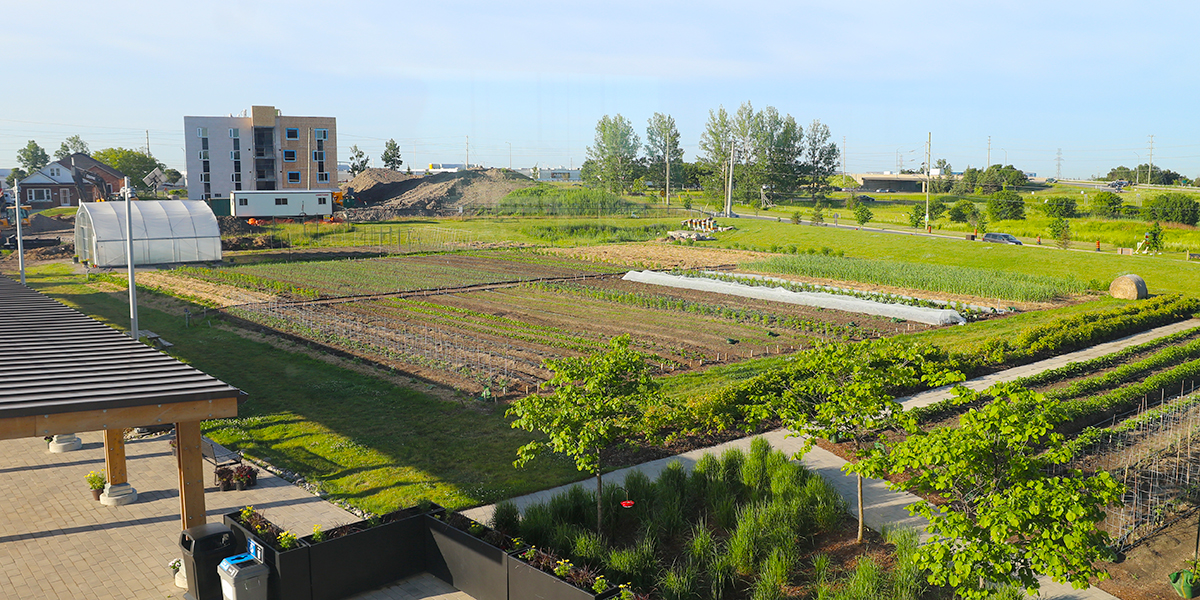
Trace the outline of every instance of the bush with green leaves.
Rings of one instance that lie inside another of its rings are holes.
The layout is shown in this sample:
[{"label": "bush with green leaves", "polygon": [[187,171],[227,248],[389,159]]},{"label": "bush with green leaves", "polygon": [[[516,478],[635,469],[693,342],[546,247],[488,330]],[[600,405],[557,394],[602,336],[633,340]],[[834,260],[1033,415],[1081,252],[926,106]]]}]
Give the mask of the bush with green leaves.
[{"label": "bush with green leaves", "polygon": [[1010,190],[1000,190],[990,195],[987,202],[987,210],[988,216],[992,221],[1007,220],[1025,220],[1025,201],[1017,192]]},{"label": "bush with green leaves", "polygon": [[1041,206],[1046,215],[1053,218],[1075,218],[1077,215],[1077,203],[1075,199],[1067,196],[1057,196],[1045,199]]},{"label": "bush with green leaves", "polygon": [[1123,200],[1120,195],[1109,191],[1100,191],[1092,197],[1090,207],[1092,214],[1104,217],[1122,216]]},{"label": "bush with green leaves", "polygon": [[1141,213],[1143,218],[1149,221],[1163,221],[1195,226],[1200,219],[1200,204],[1191,195],[1173,192],[1157,195],[1144,202]]}]

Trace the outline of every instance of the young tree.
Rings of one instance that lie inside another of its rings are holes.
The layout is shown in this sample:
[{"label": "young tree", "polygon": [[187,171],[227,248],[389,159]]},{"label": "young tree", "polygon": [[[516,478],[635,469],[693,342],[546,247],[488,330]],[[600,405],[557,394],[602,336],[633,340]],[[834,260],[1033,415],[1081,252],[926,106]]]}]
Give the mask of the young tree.
[{"label": "young tree", "polygon": [[26,178],[29,174],[19,167],[17,167],[12,169],[8,176],[6,177],[5,182],[9,188],[14,187],[16,183]]},{"label": "young tree", "polygon": [[697,161],[704,171],[702,185],[706,195],[723,197],[729,172],[730,155],[733,138],[733,128],[731,120],[726,110],[721,106],[715,111],[710,109],[709,117],[699,143],[701,154]]},{"label": "young tree", "polygon": [[1118,194],[1107,191],[1102,191],[1093,196],[1091,203],[1091,209],[1094,214],[1107,217],[1116,216],[1121,214],[1123,202],[1122,198]]},{"label": "young tree", "polygon": [[[679,134],[673,116],[656,113],[648,119],[645,149],[649,171],[654,174],[651,180],[657,180],[663,182],[668,195],[673,183],[681,181],[684,173],[681,168],[683,152],[679,145]],[[663,174],[661,179],[657,179],[659,173]]]},{"label": "young tree", "polygon": [[1150,229],[1145,235],[1145,239],[1142,248],[1148,251],[1161,251],[1163,244],[1163,229],[1157,220],[1152,225]]},{"label": "young tree", "polygon": [[164,175],[166,175],[168,183],[173,184],[179,181],[182,177],[182,173],[174,168],[169,168],[164,171]]},{"label": "young tree", "polygon": [[831,141],[831,135],[828,127],[819,120],[814,119],[810,125],[806,137],[803,163],[810,195],[816,196],[829,190],[829,178],[837,172],[838,160],[840,156],[840,150],[835,142]]},{"label": "young tree", "polygon": [[369,165],[369,157],[361,150],[356,145],[352,145],[350,149],[349,162],[349,170],[352,177],[356,176],[367,169]]},{"label": "young tree", "polygon": [[31,174],[45,166],[51,162],[49,156],[44,149],[37,144],[35,140],[29,140],[26,146],[17,152],[17,161],[25,172]]},{"label": "young tree", "polygon": [[[807,452],[818,438],[849,442],[856,457],[861,459],[874,454],[881,431],[890,428],[913,429],[916,425],[888,391],[912,386],[922,382],[934,386],[962,380],[961,374],[929,359],[932,355],[927,348],[911,343],[880,341],[876,342],[829,344],[795,355],[790,378],[796,384],[779,398],[776,410],[785,425],[796,434],[808,436],[800,452]],[[864,533],[862,484],[863,472],[853,463],[847,463],[843,470],[856,473],[858,497],[858,542],[862,542]]]},{"label": "young tree", "polygon": [[924,228],[925,223],[925,206],[922,204],[914,204],[908,215],[910,226],[916,229]]},{"label": "young tree", "polygon": [[987,203],[987,209],[989,218],[994,221],[1005,220],[1025,220],[1025,202],[1017,192],[1010,190],[1001,190],[991,194]]},{"label": "young tree", "polygon": [[1062,249],[1069,248],[1071,237],[1070,225],[1068,220],[1060,216],[1055,218],[1049,223],[1048,228],[1051,235],[1057,242],[1058,247]]},{"label": "young tree", "polygon": [[515,466],[521,467],[545,450],[567,455],[574,459],[578,470],[595,475],[597,487],[597,532],[601,531],[603,509],[602,505],[601,452],[614,443],[642,430],[644,408],[656,402],[659,395],[659,383],[653,378],[644,354],[630,348],[630,338],[627,334],[612,339],[607,350],[595,352],[589,356],[547,360],[545,365],[555,374],[546,384],[554,388],[551,395],[532,394],[515,402],[505,415],[516,418],[512,424],[513,428],[544,433],[549,440],[529,442],[518,449]]},{"label": "young tree", "polygon": [[60,148],[55,152],[55,160],[61,160],[75,153],[81,153],[90,156],[90,149],[88,144],[78,135],[74,135],[69,137],[61,143]]},{"label": "young tree", "polygon": [[810,225],[818,225],[824,223],[824,215],[823,217],[824,206],[822,201],[819,198],[814,204],[812,215],[810,221]]},{"label": "young tree", "polygon": [[[1108,535],[1096,526],[1105,518],[1105,507],[1120,504],[1123,487],[1105,471],[1090,475],[1060,467],[1072,458],[1060,435],[1052,431],[1062,417],[1061,403],[1012,384],[998,384],[982,394],[959,387],[957,401],[966,404],[991,396],[992,401],[963,415],[957,427],[939,427],[927,432],[916,432],[895,446],[888,455],[877,454],[859,463],[866,473],[906,474],[906,479],[888,485],[936,498],[936,502],[920,501],[909,510],[928,519],[931,538],[917,550],[917,564],[927,572],[930,583],[952,587],[962,599],[984,599],[996,591],[991,587],[1017,584],[1032,592],[1038,588],[1037,573],[1059,582],[1070,582],[1075,588],[1087,588],[1090,578],[1105,579],[1108,574],[1094,563],[1111,558]],[[1065,474],[1050,475],[1052,466]]]},{"label": "young tree", "polygon": [[129,177],[131,185],[137,190],[150,190],[149,186],[144,183],[143,178],[156,168],[165,169],[165,165],[150,155],[140,151],[116,147],[118,148],[106,148],[92,153],[92,158],[117,170]]},{"label": "young tree", "polygon": [[587,158],[596,164],[598,176],[604,188],[618,194],[623,193],[631,182],[634,163],[637,158],[640,141],[629,120],[618,114],[612,117],[604,115],[596,126],[594,144],[587,148]]},{"label": "young tree", "polygon": [[856,221],[860,227],[866,225],[873,217],[873,212],[864,204],[860,203],[855,208],[853,212]]},{"label": "young tree", "polygon": [[385,143],[385,148],[381,156],[381,160],[385,168],[398,171],[403,163],[400,148],[394,139],[390,139]]},{"label": "young tree", "polygon": [[951,222],[964,223],[970,222],[974,215],[979,213],[977,206],[969,200],[963,199],[958,201],[948,210],[948,216]]}]

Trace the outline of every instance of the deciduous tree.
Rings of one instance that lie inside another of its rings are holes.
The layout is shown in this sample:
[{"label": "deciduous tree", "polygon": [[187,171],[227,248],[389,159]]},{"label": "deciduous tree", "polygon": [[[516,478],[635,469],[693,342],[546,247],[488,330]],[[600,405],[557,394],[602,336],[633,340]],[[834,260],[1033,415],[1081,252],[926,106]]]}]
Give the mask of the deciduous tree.
[{"label": "deciduous tree", "polygon": [[78,153],[84,154],[90,156],[90,149],[88,144],[78,135],[74,135],[69,137],[61,143],[60,148],[55,152],[55,160],[61,160],[73,154]]},{"label": "deciduous tree", "polygon": [[352,177],[356,176],[360,173],[366,170],[369,166],[369,157],[361,150],[356,145],[352,145],[350,149],[349,162],[349,170]]},{"label": "deciduous tree", "polygon": [[1113,192],[1106,191],[1102,191],[1093,196],[1091,203],[1091,209],[1094,214],[1107,217],[1116,216],[1121,214],[1123,201],[1120,195]]},{"label": "deciduous tree", "polygon": [[873,217],[873,212],[864,204],[860,203],[855,207],[853,212],[856,222],[861,226],[865,226]]},{"label": "deciduous tree", "polygon": [[837,171],[840,150],[836,143],[831,140],[831,134],[829,128],[819,120],[814,119],[809,127],[805,138],[803,164],[806,182],[811,196],[826,193],[829,189],[828,179]]},{"label": "deciduous tree", "polygon": [[612,117],[604,115],[596,125],[594,143],[587,148],[587,158],[595,162],[597,174],[603,187],[615,193],[623,193],[632,182],[633,168],[640,145],[640,141],[629,120],[618,114]]},{"label": "deciduous tree", "polygon": [[[685,175],[682,165],[683,152],[679,145],[679,134],[673,116],[656,113],[648,119],[645,149],[651,181],[659,182],[665,191],[672,187],[677,188]],[[668,171],[671,175],[668,183]]]},{"label": "deciduous tree", "polygon": [[[1095,563],[1111,558],[1108,535],[1097,526],[1105,517],[1105,507],[1120,503],[1123,487],[1105,471],[1089,475],[1062,467],[1072,456],[1053,427],[1062,420],[1061,403],[1012,384],[999,384],[981,394],[960,387],[956,392],[960,404],[976,403],[992,397],[990,402],[963,415],[957,427],[939,427],[910,435],[885,455],[879,452],[858,463],[865,473],[905,474],[905,478],[888,485],[937,499],[915,503],[909,510],[928,519],[930,539],[917,550],[917,564],[925,570],[931,583],[952,587],[959,597],[975,600],[990,597],[995,591],[994,586],[1019,585],[1032,592],[1038,588],[1038,573],[1083,589],[1092,578],[1103,579],[1108,575]],[[1051,474],[1054,467],[1063,475]]]},{"label": "deciduous tree", "polygon": [[165,169],[166,167],[151,155],[139,151],[117,147],[118,148],[106,148],[92,153],[92,158],[109,166],[119,171],[129,178],[132,186],[136,189],[145,191],[151,189],[143,181],[144,177],[156,168]]},{"label": "deciduous tree", "polygon": [[1004,220],[1025,220],[1025,202],[1017,192],[1010,190],[1001,190],[990,194],[987,204],[988,217],[993,221]]},{"label": "deciduous tree", "polygon": [[31,174],[45,166],[51,162],[49,156],[44,149],[33,140],[29,140],[26,146],[17,152],[17,160],[24,171]]},{"label": "deciduous tree", "polygon": [[515,465],[521,467],[545,450],[570,456],[579,470],[595,475],[597,487],[597,531],[601,531],[602,513],[601,452],[614,443],[642,430],[645,407],[656,402],[659,395],[659,384],[653,377],[645,355],[631,348],[628,334],[611,339],[607,350],[596,352],[588,356],[546,360],[546,367],[555,374],[547,383],[554,391],[548,395],[532,394],[515,402],[506,414],[515,419],[511,427],[545,434],[549,439],[530,442],[519,448]]}]

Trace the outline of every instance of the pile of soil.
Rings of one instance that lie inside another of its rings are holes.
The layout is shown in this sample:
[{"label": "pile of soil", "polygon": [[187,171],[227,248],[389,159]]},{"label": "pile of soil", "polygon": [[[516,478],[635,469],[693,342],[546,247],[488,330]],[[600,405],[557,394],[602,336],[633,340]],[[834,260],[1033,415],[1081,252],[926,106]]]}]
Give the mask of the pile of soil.
[{"label": "pile of soil", "polygon": [[535,185],[532,180],[518,173],[504,169],[487,169],[435,174],[427,177],[414,177],[384,169],[370,169],[360,174],[347,185],[354,191],[356,201],[360,206],[346,211],[347,218],[354,221],[378,221],[407,216],[430,215],[453,213],[461,209],[468,210],[495,206],[499,200],[512,191]]},{"label": "pile of soil", "polygon": [[245,220],[237,217],[229,216],[217,216],[218,225],[222,236],[241,235],[260,233],[264,231],[264,228],[250,224]]},{"label": "pile of soil", "polygon": [[[258,250],[275,248],[279,248],[286,243],[269,234],[265,234],[254,236],[238,236],[222,237],[221,244],[222,250],[226,251],[239,250]],[[255,227],[255,229],[261,230],[262,228]]]},{"label": "pile of soil", "polygon": [[[74,256],[75,252],[75,247],[73,243],[59,244],[61,245],[43,247],[27,250],[24,253],[26,262],[35,261],[44,261],[62,259],[68,259]],[[17,254],[14,252],[4,257],[0,261],[5,262],[17,263]]]},{"label": "pile of soil", "polygon": [[[26,225],[22,225],[22,234],[27,235],[48,232],[54,232],[74,229],[74,215],[61,215],[53,217],[48,217],[38,214],[34,214],[30,216],[30,222]],[[4,230],[9,233],[15,233],[15,226]]]}]

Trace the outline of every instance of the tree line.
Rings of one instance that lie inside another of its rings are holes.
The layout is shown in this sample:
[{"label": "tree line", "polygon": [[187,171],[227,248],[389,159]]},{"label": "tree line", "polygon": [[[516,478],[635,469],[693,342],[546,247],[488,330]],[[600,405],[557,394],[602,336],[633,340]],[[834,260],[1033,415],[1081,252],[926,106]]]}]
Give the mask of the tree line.
[{"label": "tree line", "polygon": [[[54,154],[54,161],[62,160],[74,154],[84,154],[121,172],[128,176],[132,185],[138,190],[149,190],[142,179],[156,168],[163,170],[169,183],[174,183],[182,179],[182,173],[165,165],[153,157],[148,151],[127,149],[119,147],[102,149],[94,152],[90,150],[90,145],[77,134],[65,139]],[[29,140],[26,146],[17,152],[17,161],[19,166],[11,170],[5,181],[9,188],[51,163],[50,154],[34,140]]]},{"label": "tree line", "polygon": [[722,197],[730,185],[735,202],[757,205],[761,202],[788,199],[803,195],[819,199],[831,189],[829,179],[836,171],[841,154],[826,125],[814,119],[805,131],[790,114],[782,114],[772,106],[756,111],[750,102],[745,102],[732,114],[722,106],[709,111],[709,118],[700,137],[699,154],[689,163],[679,145],[680,135],[673,116],[657,112],[647,120],[644,145],[630,120],[620,114],[603,116],[597,123],[593,145],[587,147],[587,158],[581,167],[581,177],[588,186],[601,187],[615,193],[640,193],[651,187],[664,191],[668,188],[702,189],[710,197]]}]

